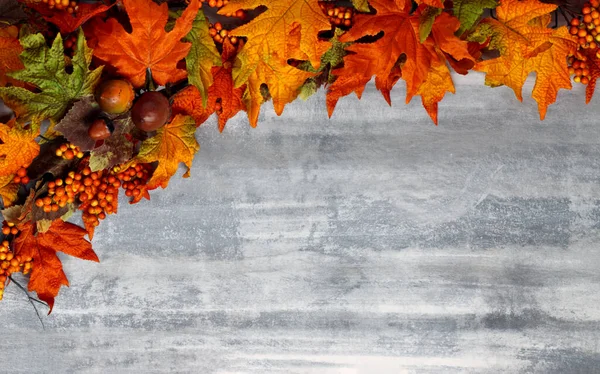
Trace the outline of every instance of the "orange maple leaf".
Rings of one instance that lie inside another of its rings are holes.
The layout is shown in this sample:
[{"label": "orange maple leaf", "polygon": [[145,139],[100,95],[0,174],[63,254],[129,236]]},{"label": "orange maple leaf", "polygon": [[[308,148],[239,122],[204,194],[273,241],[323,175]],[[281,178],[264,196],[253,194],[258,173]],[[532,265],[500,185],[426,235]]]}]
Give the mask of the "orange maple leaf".
[{"label": "orange maple leaf", "polygon": [[19,86],[23,86],[20,82],[11,78],[6,75],[7,73],[20,70],[25,67],[19,58],[19,56],[23,49],[18,39],[19,29],[15,26],[11,26],[3,29],[0,28],[0,87],[4,87],[8,83],[15,84]]},{"label": "orange maple leaf", "polygon": [[536,72],[536,81],[531,96],[537,101],[540,118],[544,119],[548,106],[556,101],[557,92],[560,88],[571,89],[571,82],[566,59],[568,55],[574,53],[577,46],[576,38],[569,34],[565,26],[553,29],[547,27],[551,20],[550,12],[556,9],[556,5],[543,3],[537,0],[501,0],[496,10],[498,19],[487,18],[481,21],[472,37],[483,39],[490,38],[489,48],[497,50],[501,57],[482,61],[476,64],[474,69],[487,73],[485,79],[486,84],[493,87],[505,85],[513,89],[518,100],[522,101],[522,88],[528,75],[532,72]]},{"label": "orange maple leaf", "polygon": [[589,77],[589,82],[586,86],[586,104],[589,104],[594,94],[597,81],[600,76],[600,60],[596,54],[596,50],[590,48],[578,52],[583,54],[587,58],[586,61],[590,72]]},{"label": "orange maple leaf", "polygon": [[242,98],[246,85],[236,88],[233,83],[232,72],[232,61],[235,56],[236,48],[230,43],[229,39],[225,39],[223,45],[222,62],[222,66],[213,66],[211,72],[213,79],[213,83],[208,90],[208,102],[206,107],[203,106],[203,101],[199,90],[194,86],[189,86],[175,95],[173,99],[172,108],[175,113],[183,113],[192,116],[196,122],[196,127],[201,124],[213,113],[217,113],[218,119],[219,131],[223,131],[227,121],[234,116],[240,111],[246,109]]},{"label": "orange maple leaf", "polygon": [[14,175],[8,175],[0,177],[0,197],[2,198],[3,206],[7,207],[11,206],[13,202],[17,199],[17,195],[19,188],[19,184],[13,182]]},{"label": "orange maple leaf", "polygon": [[114,18],[110,18],[106,23],[99,21],[93,31],[97,37],[97,44],[94,50],[94,55],[116,68],[119,74],[129,79],[136,88],[144,85],[147,69],[151,70],[154,81],[161,85],[176,82],[183,79],[187,76],[186,70],[177,67],[178,62],[186,57],[192,44],[179,41],[191,30],[194,19],[199,8],[199,0],[192,0],[181,16],[176,20],[175,25],[170,32],[166,32],[165,28],[168,18],[168,6],[166,2],[159,6],[151,0],[123,0],[133,32],[129,33]]},{"label": "orange maple leaf", "polygon": [[73,14],[65,11],[58,11],[49,9],[46,3],[39,2],[37,3],[28,3],[28,6],[34,9],[40,13],[46,21],[52,23],[57,26],[62,34],[68,34],[73,32],[93,17],[106,11],[112,7],[112,5],[83,3],[84,2],[79,3],[77,12]]},{"label": "orange maple leaf", "polygon": [[14,174],[23,166],[27,167],[38,154],[40,149],[39,144],[34,140],[39,134],[39,129],[33,126],[29,129],[25,129],[16,123],[14,119],[5,124],[0,123],[0,140],[3,142],[0,145],[0,177]]},{"label": "orange maple leaf", "polygon": [[400,76],[398,69],[401,68],[401,76],[407,83],[407,103],[416,95],[423,95],[424,106],[433,120],[437,125],[437,104],[447,91],[454,92],[454,87],[451,80],[442,85],[428,84],[426,89],[422,87],[428,79],[435,77],[446,67],[446,56],[459,61],[474,61],[466,42],[459,39],[454,34],[460,25],[456,18],[446,13],[442,13],[434,19],[430,33],[421,41],[420,30],[421,14],[428,8],[422,4],[415,12],[411,14],[411,2],[407,0],[388,1],[384,0],[373,0],[368,3],[377,10],[376,14],[357,14],[352,28],[339,39],[343,42],[355,41],[366,35],[374,36],[384,32],[374,43],[356,43],[346,49],[352,53],[344,57],[344,66],[332,72],[339,77],[329,88],[327,99],[328,110],[330,117],[339,98],[352,92],[356,93],[359,98],[367,82],[375,75],[376,88],[381,91],[387,102],[391,105],[390,90]]},{"label": "orange maple leaf", "polygon": [[199,150],[199,145],[196,140],[195,135],[196,126],[193,118],[188,116],[180,115],[175,115],[171,122],[167,124],[158,130],[156,135],[142,142],[139,153],[133,161],[139,163],[149,163],[158,162],[158,165],[146,185],[149,190],[159,187],[166,188],[171,177],[175,174],[180,163],[184,163],[187,167],[187,171],[183,177],[189,177],[189,173],[195,153]]},{"label": "orange maple leaf", "polygon": [[69,286],[68,280],[63,270],[61,262],[56,253],[59,251],[78,258],[99,262],[98,257],[92,249],[91,243],[84,238],[86,231],[79,226],[56,219],[45,233],[36,232],[36,226],[31,220],[18,226],[20,232],[13,242],[13,249],[15,253],[23,258],[32,258],[34,264],[29,281],[28,290],[35,291],[40,299],[48,303],[51,313],[54,303],[54,299],[57,295],[61,286]]}]

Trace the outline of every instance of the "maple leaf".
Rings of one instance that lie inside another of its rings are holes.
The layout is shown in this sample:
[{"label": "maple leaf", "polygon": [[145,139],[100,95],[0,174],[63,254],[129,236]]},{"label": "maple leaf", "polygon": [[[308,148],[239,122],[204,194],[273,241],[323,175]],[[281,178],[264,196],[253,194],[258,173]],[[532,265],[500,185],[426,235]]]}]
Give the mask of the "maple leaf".
[{"label": "maple leaf", "polygon": [[513,89],[517,98],[522,102],[522,88],[528,75],[532,72],[536,72],[536,81],[531,96],[537,101],[540,118],[544,119],[548,106],[553,103],[560,88],[571,89],[571,83],[566,58],[575,52],[577,45],[576,37],[571,36],[565,26],[553,29],[547,27],[551,20],[549,13],[556,9],[556,5],[540,3],[536,0],[501,0],[497,9],[497,20],[488,17],[480,22],[472,38],[490,38],[489,48],[496,50],[500,53],[499,57],[482,61],[476,64],[474,69],[486,73],[485,83],[493,87],[505,85]]},{"label": "maple leaf", "polygon": [[0,177],[0,197],[2,198],[3,206],[9,208],[16,199],[19,188],[19,184],[13,183],[14,174]]},{"label": "maple leaf", "polygon": [[13,249],[16,255],[26,258],[31,257],[34,262],[28,286],[28,291],[35,291],[40,299],[47,303],[51,313],[54,303],[54,299],[57,295],[61,286],[69,286],[68,280],[63,270],[61,262],[56,253],[59,251],[72,256],[91,261],[99,262],[98,258],[92,249],[91,243],[84,238],[86,231],[79,226],[56,219],[45,233],[36,232],[36,226],[31,222],[27,222],[18,226],[20,233],[13,241]]},{"label": "maple leaf", "polygon": [[[205,100],[204,97],[195,86],[190,86],[176,94],[173,98],[172,108],[175,113],[182,113],[193,116],[197,126],[203,123],[212,113],[216,112],[218,117],[219,131],[223,132],[226,122],[241,110],[245,110],[245,105],[242,98],[246,86],[234,88],[232,76],[232,64],[231,60],[235,57],[235,47],[229,42],[229,38],[223,43],[222,66],[213,66],[211,74],[213,78],[213,83],[208,90],[208,95]],[[205,101],[207,105],[203,105]]]},{"label": "maple leaf", "polygon": [[[443,12],[436,17],[433,11],[434,19],[430,29],[425,25],[423,33],[420,29],[420,22],[432,18],[423,14],[430,8],[424,5],[419,6],[416,12],[410,14],[411,2],[407,0],[386,1],[382,0],[373,0],[369,3],[377,10],[377,14],[357,14],[352,28],[339,39],[343,42],[355,41],[366,35],[383,35],[373,43],[355,43],[346,49],[352,53],[344,57],[344,67],[332,71],[338,77],[329,88],[327,96],[327,106],[330,117],[339,98],[352,92],[356,93],[359,98],[367,82],[375,75],[376,88],[381,91],[388,104],[391,104],[390,90],[401,76],[407,83],[407,103],[413,96],[425,93],[420,87],[425,83],[429,76],[430,69],[446,63],[446,55],[458,60],[474,61],[468,50],[466,42],[457,38],[454,34],[459,27],[458,19]],[[428,112],[435,123],[437,117],[437,105],[426,105]],[[441,98],[440,91],[430,97]]]},{"label": "maple leaf", "polygon": [[22,120],[33,119],[31,120],[57,119],[61,117],[71,102],[85,96],[92,95],[95,87],[99,80],[102,70],[102,66],[90,72],[88,68],[92,58],[92,52],[87,46],[82,32],[80,31],[77,38],[76,51],[71,61],[72,72],[67,74],[62,40],[60,33],[55,39],[51,48],[47,48],[43,34],[26,35],[20,41],[24,48],[20,57],[26,69],[8,74],[13,78],[35,85],[41,92],[37,93],[18,87],[10,87],[0,88],[0,96],[9,107],[15,111],[18,117]]},{"label": "maple leaf", "polygon": [[139,153],[134,159],[134,162],[147,163],[158,162],[157,167],[147,184],[147,189],[154,189],[158,187],[166,188],[170,179],[177,170],[179,163],[184,163],[187,167],[187,171],[183,177],[185,178],[189,177],[189,173],[195,153],[199,150],[199,145],[195,137],[195,123],[192,117],[181,115],[175,115],[172,121],[158,130],[156,135],[142,142]]},{"label": "maple leaf", "polygon": [[75,31],[83,24],[93,17],[102,13],[110,9],[113,5],[107,5],[99,3],[93,4],[81,2],[79,3],[77,12],[72,14],[65,11],[56,11],[48,9],[48,5],[44,3],[34,3],[29,6],[41,13],[45,20],[57,26],[62,34],[68,34]]},{"label": "maple leaf", "polygon": [[192,47],[192,43],[186,43],[179,41],[190,32],[194,20],[199,8],[199,0],[192,0],[181,16],[175,21],[175,25],[169,33],[164,30],[168,20],[168,7],[167,3],[159,5],[150,0],[122,0],[130,20],[132,32],[128,33],[115,18],[108,19],[105,23],[100,21],[91,31],[96,34],[98,40],[94,55],[114,67],[121,76],[128,78],[135,87],[142,87],[145,82],[147,68],[151,70],[154,81],[161,85],[178,81],[184,79],[187,75],[185,70],[177,68],[178,62],[184,59]]},{"label": "maple leaf", "polygon": [[18,81],[10,78],[5,74],[15,71],[23,69],[24,65],[19,58],[19,56],[23,49],[18,39],[19,29],[15,26],[11,26],[0,30],[0,87],[4,87],[8,83],[19,85]]},{"label": "maple leaf", "polygon": [[297,97],[305,80],[314,75],[291,66],[287,63],[287,59],[308,60],[317,69],[320,65],[320,58],[325,51],[330,48],[330,42],[322,40],[318,37],[320,31],[329,30],[331,27],[327,18],[321,10],[317,0],[293,0],[289,1],[267,0],[232,0],[224,7],[220,9],[219,14],[226,14],[241,9],[253,9],[262,5],[266,6],[267,10],[248,23],[230,31],[231,35],[249,37],[247,41],[239,52],[234,66],[233,75],[235,88],[247,83],[245,98],[250,124],[255,128],[263,98],[260,87],[266,84],[273,101],[276,113],[280,116],[285,105]]},{"label": "maple leaf", "polygon": [[10,25],[15,24],[27,18],[26,14],[17,0],[0,0],[0,24]]},{"label": "maple leaf", "polygon": [[14,119],[7,124],[0,123],[0,140],[3,142],[0,145],[0,176],[14,175],[21,166],[28,166],[39,153],[40,148],[35,139],[39,133],[39,128],[32,126],[28,130],[15,123]]},{"label": "maple leaf", "polygon": [[485,9],[494,9],[497,5],[497,0],[453,0],[453,15],[458,18],[460,22],[460,27],[457,31],[457,35],[461,35],[472,28],[477,22]]},{"label": "maple leaf", "polygon": [[213,75],[211,72],[212,66],[221,66],[221,56],[217,50],[213,40],[209,33],[208,22],[201,9],[197,14],[192,26],[191,30],[184,40],[192,43],[190,51],[185,59],[189,83],[197,88],[203,100],[203,105],[206,106],[208,102],[208,89],[213,83]]}]

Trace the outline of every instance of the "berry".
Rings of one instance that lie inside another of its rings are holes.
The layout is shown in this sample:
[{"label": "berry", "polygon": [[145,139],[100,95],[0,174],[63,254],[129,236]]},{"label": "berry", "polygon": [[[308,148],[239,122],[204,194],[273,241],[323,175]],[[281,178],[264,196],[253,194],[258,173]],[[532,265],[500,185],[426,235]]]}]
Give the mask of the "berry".
[{"label": "berry", "polygon": [[99,118],[92,123],[88,129],[88,136],[92,139],[96,141],[107,139],[112,134],[109,127],[104,119]]},{"label": "berry", "polygon": [[109,80],[102,83],[96,93],[96,100],[99,104],[101,109],[107,113],[112,114],[119,114],[125,112],[130,109],[135,96],[132,85],[128,81],[122,80]]},{"label": "berry", "polygon": [[133,122],[135,126],[144,131],[150,132],[158,129],[165,125],[170,118],[171,114],[170,105],[168,99],[159,92],[153,91],[151,92],[146,92],[140,96],[133,106],[131,113]]}]

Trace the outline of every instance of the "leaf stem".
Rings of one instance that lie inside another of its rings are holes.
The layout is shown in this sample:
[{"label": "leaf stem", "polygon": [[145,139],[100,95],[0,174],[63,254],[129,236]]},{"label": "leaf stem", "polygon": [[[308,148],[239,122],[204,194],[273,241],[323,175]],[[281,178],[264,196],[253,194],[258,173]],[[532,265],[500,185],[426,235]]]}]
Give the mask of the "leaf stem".
[{"label": "leaf stem", "polygon": [[47,307],[49,307],[46,303],[36,298],[32,297],[29,293],[20,283],[16,281],[9,274],[9,279],[21,289],[25,294],[33,307],[37,317],[41,324],[43,329],[45,329],[45,327],[42,319],[37,308],[34,303],[34,301],[38,303]]}]

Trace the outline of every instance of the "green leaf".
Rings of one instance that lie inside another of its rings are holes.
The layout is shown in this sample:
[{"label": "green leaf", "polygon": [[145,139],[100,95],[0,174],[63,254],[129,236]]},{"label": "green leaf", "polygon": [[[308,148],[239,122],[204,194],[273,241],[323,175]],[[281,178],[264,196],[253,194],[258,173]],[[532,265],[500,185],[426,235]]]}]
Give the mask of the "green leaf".
[{"label": "green leaf", "polygon": [[419,28],[419,34],[420,42],[424,43],[427,38],[431,33],[432,27],[436,17],[442,13],[442,9],[434,7],[429,6],[421,13],[420,17]]},{"label": "green leaf", "polygon": [[199,91],[202,97],[203,104],[206,108],[208,101],[208,89],[213,82],[213,77],[211,71],[212,66],[221,66],[221,57],[209,32],[208,21],[200,9],[193,23],[192,29],[184,39],[184,40],[192,43],[192,46],[186,58],[186,63],[189,83],[195,86]]},{"label": "green leaf", "polygon": [[311,96],[316,93],[319,87],[318,83],[313,79],[310,78],[306,80],[306,81],[300,88],[298,96],[303,100],[305,101]]},{"label": "green leaf", "polygon": [[345,48],[353,43],[347,42],[340,42],[339,37],[345,32],[337,27],[333,36],[329,41],[332,43],[331,48],[326,51],[321,58],[321,63],[319,69],[314,69],[309,61],[302,62],[298,67],[299,69],[314,73],[320,73],[329,68],[329,72],[327,78],[327,83],[332,83],[334,79],[334,75],[331,75],[331,71],[343,63],[343,57],[347,55]]},{"label": "green leaf", "polygon": [[367,0],[351,0],[352,4],[355,9],[360,12],[368,12],[370,11],[369,7],[368,2]]},{"label": "green leaf", "polygon": [[453,0],[453,10],[454,16],[458,18],[460,22],[460,27],[455,34],[458,36],[462,35],[465,31],[470,30],[477,22],[479,18],[483,13],[484,9],[493,9],[497,7],[498,3],[496,0]]},{"label": "green leaf", "polygon": [[[99,80],[102,70],[102,66],[90,72],[89,67],[92,57],[92,50],[87,47],[82,30],[78,34],[76,51],[73,58],[69,61],[64,55],[63,42],[60,33],[55,39],[51,48],[47,48],[43,34],[32,34],[23,36],[20,41],[24,49],[20,57],[26,69],[11,73],[10,77],[32,84],[42,92],[35,93],[23,88],[15,87],[0,88],[0,98],[15,111],[20,120],[29,120],[60,119],[72,102],[82,97],[92,95],[95,87]],[[69,74],[66,70],[67,67],[73,71]]]}]

